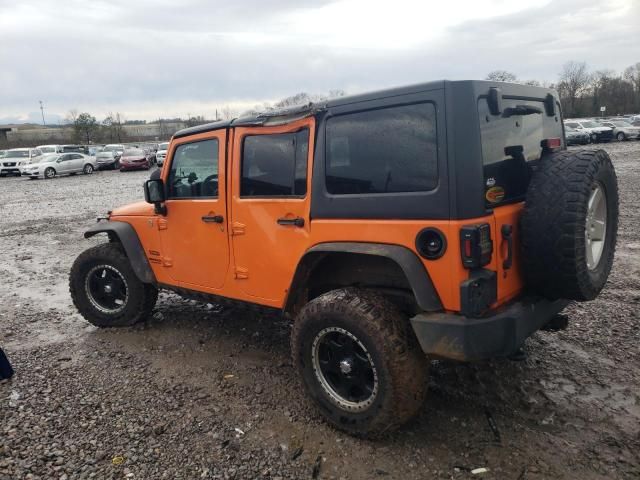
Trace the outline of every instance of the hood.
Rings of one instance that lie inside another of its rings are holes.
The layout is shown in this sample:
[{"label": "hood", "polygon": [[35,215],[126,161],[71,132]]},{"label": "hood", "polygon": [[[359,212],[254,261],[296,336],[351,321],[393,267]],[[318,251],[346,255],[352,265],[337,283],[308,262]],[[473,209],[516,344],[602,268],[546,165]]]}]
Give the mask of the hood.
[{"label": "hood", "polygon": [[154,206],[150,204],[143,201],[141,202],[137,202],[122,206],[114,209],[111,213],[110,217],[119,216],[150,216],[154,215]]}]

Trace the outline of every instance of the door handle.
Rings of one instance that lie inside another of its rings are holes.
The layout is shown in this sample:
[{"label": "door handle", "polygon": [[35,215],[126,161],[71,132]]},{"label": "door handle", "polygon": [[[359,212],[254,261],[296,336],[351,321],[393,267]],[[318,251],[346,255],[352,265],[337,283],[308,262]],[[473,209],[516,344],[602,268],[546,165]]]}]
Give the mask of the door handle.
[{"label": "door handle", "polygon": [[202,221],[206,223],[223,223],[224,219],[222,215],[206,215],[201,217]]},{"label": "door handle", "polygon": [[507,270],[511,268],[513,261],[513,239],[512,232],[513,234],[513,229],[512,225],[502,224],[501,231],[502,237],[507,243],[507,258],[503,262],[503,269]]},{"label": "door handle", "polygon": [[277,222],[280,225],[289,225],[301,228],[302,227],[304,226],[305,222],[304,218],[300,217],[288,218],[284,217],[278,219]]}]

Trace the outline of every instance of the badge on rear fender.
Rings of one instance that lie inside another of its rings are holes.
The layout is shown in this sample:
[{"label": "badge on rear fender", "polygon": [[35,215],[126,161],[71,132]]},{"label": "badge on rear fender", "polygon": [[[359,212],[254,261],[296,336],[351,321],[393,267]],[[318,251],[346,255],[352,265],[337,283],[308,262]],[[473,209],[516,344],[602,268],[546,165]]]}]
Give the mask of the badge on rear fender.
[{"label": "badge on rear fender", "polygon": [[504,199],[505,195],[505,191],[503,187],[499,186],[495,186],[490,188],[486,191],[485,197],[488,202],[493,203],[499,203]]}]

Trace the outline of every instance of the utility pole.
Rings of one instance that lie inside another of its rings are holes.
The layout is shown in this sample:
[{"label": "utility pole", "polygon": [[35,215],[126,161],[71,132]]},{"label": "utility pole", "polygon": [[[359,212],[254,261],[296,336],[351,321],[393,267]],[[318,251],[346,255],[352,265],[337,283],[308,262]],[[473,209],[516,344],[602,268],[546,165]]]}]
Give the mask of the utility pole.
[{"label": "utility pole", "polygon": [[42,115],[43,126],[46,126],[44,114],[44,108],[43,101],[39,99],[40,107]]}]

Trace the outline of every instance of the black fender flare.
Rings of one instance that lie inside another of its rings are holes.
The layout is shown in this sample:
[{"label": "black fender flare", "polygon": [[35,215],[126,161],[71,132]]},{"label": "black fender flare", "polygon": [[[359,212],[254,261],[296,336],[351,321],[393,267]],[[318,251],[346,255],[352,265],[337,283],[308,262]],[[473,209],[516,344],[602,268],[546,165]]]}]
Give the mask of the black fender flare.
[{"label": "black fender flare", "polygon": [[307,250],[300,260],[290,286],[289,293],[283,309],[286,313],[294,306],[296,299],[295,290],[306,274],[309,268],[313,267],[316,258],[324,253],[349,253],[385,257],[397,263],[404,273],[410,285],[417,303],[422,310],[430,312],[444,310],[441,301],[427,270],[416,254],[408,248],[400,245],[358,242],[329,242],[318,244]]},{"label": "black fender flare", "polygon": [[104,222],[100,222],[88,230],[84,234],[84,238],[90,238],[100,233],[107,233],[111,241],[119,241],[122,245],[136,275],[141,282],[151,284],[156,284],[156,278],[145,254],[144,249],[135,230],[129,223],[118,221],[108,221]]}]

